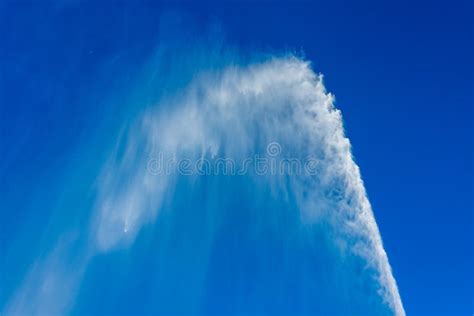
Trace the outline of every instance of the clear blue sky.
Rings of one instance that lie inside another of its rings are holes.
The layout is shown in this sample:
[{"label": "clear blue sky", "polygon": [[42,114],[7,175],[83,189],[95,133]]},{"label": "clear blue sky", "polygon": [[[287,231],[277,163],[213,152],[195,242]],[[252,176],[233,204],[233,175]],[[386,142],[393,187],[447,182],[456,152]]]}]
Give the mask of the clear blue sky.
[{"label": "clear blue sky", "polygon": [[[346,130],[365,183],[407,314],[412,315],[471,315],[474,311],[473,272],[473,194],[474,10],[472,1],[310,1],[291,4],[264,2],[257,4],[173,4],[159,5],[148,2],[121,1],[57,3],[0,2],[0,176],[1,212],[0,249],[9,249],[9,257],[0,259],[0,267],[6,286],[0,286],[0,308],[20,279],[35,253],[21,254],[25,246],[38,242],[38,254],[49,244],[48,237],[33,239],[44,229],[59,231],[51,218],[61,217],[51,207],[58,189],[67,197],[67,189],[57,187],[67,164],[85,159],[84,169],[95,163],[76,150],[92,136],[91,127],[101,122],[101,110],[96,102],[84,102],[84,94],[93,91],[87,98],[98,100],[102,92],[119,89],[128,82],[127,71],[113,69],[113,59],[121,59],[132,70],[154,49],[163,9],[172,9],[191,19],[193,31],[204,30],[210,22],[219,24],[228,42],[240,49],[272,52],[293,51],[312,61],[315,70],[324,74],[326,88],[336,95],[336,106],[342,110]],[[104,68],[112,79],[104,77]],[[78,169],[77,178],[85,177]],[[22,258],[12,263],[8,258]]]}]

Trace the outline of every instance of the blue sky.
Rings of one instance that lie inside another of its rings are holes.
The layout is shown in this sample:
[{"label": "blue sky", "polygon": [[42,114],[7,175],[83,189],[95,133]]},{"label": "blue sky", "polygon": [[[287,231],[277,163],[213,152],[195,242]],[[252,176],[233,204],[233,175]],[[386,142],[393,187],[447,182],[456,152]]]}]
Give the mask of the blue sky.
[{"label": "blue sky", "polygon": [[[270,55],[292,52],[312,62],[313,69],[324,74],[325,87],[336,96],[336,106],[342,111],[345,129],[365,185],[406,312],[410,315],[465,315],[473,312],[473,125],[473,4],[468,1],[439,2],[435,1],[362,2],[314,1],[294,4],[276,3],[246,4],[170,4],[111,2],[96,4],[89,2],[52,2],[46,6],[28,2],[0,4],[0,66],[1,149],[0,182],[2,228],[0,235],[1,262],[0,308],[3,309],[37,258],[46,257],[60,235],[72,231],[75,235],[90,213],[79,210],[93,208],[96,198],[97,174],[115,144],[113,140],[122,126],[140,111],[137,107],[123,105],[138,100],[144,104],[160,99],[160,92],[141,87],[159,42],[186,51],[186,41],[195,44],[196,38],[248,54]],[[88,287],[110,262],[119,261],[116,272],[120,274],[133,264],[127,256],[113,255],[99,258],[86,276],[77,301],[100,305]],[[229,62],[239,63],[231,53],[214,63],[188,66],[182,62],[179,75],[170,73],[164,82],[171,91],[183,86],[199,67],[216,69]],[[151,232],[127,252],[139,253],[154,241]],[[81,242],[73,243],[74,247],[63,250],[77,255],[87,251]],[[160,259],[142,259],[143,267],[154,267]],[[75,313],[92,312],[84,305],[74,307]],[[104,301],[111,302],[122,296],[112,292]],[[144,283],[137,281],[136,290],[143,289]],[[166,281],[166,276],[154,275],[158,279]],[[118,304],[126,312],[128,304]],[[223,286],[216,283],[214,292]],[[74,263],[74,255],[66,255]]]}]

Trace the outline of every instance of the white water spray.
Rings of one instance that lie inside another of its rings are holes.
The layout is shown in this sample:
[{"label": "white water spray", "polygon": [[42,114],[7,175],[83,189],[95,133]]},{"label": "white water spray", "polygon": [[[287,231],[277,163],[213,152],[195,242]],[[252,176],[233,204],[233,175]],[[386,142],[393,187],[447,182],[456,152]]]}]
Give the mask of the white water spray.
[{"label": "white water spray", "polygon": [[[348,251],[364,259],[379,285],[379,293],[396,315],[404,315],[401,300],[361,178],[358,167],[352,159],[349,140],[345,136],[340,112],[333,105],[334,97],[325,90],[322,79],[311,70],[309,63],[293,57],[275,59],[245,67],[230,67],[220,72],[203,74],[193,82],[183,94],[143,114],[130,136],[124,157],[116,163],[109,165],[101,190],[103,194],[98,212],[100,220],[97,235],[97,241],[101,249],[106,250],[121,243],[132,241],[143,224],[153,220],[159,211],[163,198],[176,175],[154,176],[145,169],[146,159],[159,151],[168,157],[178,157],[190,152],[197,158],[221,152],[223,156],[238,159],[249,157],[256,151],[263,151],[262,146],[276,140],[288,151],[298,153],[299,157],[316,157],[320,163],[317,175],[298,174],[290,177],[290,189],[285,187],[283,177],[264,177],[267,184],[276,189],[277,194],[284,195],[286,190],[291,190],[297,199],[302,221],[310,223],[321,218],[329,221],[337,233],[334,237],[342,252]],[[130,179],[126,185],[124,178]],[[141,156],[136,156],[140,149]]]},{"label": "white water spray", "polygon": [[[160,101],[155,107],[144,112],[126,135],[125,147],[112,154],[100,178],[97,204],[92,216],[88,239],[93,240],[93,245],[80,261],[77,274],[54,276],[56,269],[48,265],[38,265],[32,272],[8,306],[7,313],[13,315],[36,310],[66,313],[74,296],[69,294],[61,303],[54,298],[68,290],[75,292],[90,261],[95,255],[131,245],[144,225],[153,223],[166,206],[164,202],[168,199],[174,200],[173,189],[179,175],[175,173],[157,176],[147,170],[148,159],[161,152],[165,157],[179,157],[190,155],[195,158],[220,155],[241,161],[257,152],[264,152],[268,143],[278,142],[285,151],[296,154],[300,159],[310,156],[319,161],[317,174],[276,175],[246,175],[264,186],[269,186],[276,199],[283,199],[289,195],[294,196],[302,223],[310,226],[320,221],[329,223],[334,244],[337,245],[341,260],[347,254],[361,258],[365,264],[365,270],[377,285],[378,295],[395,315],[405,315],[398,291],[357,166],[352,159],[349,140],[345,136],[340,112],[335,109],[333,96],[326,92],[321,78],[311,70],[309,63],[294,57],[285,57],[243,67],[230,66],[220,71],[201,74],[177,96]],[[24,307],[24,302],[36,302],[37,306]],[[46,282],[66,277],[68,282]],[[58,258],[53,252],[51,258]],[[61,271],[65,269],[57,263]]]}]

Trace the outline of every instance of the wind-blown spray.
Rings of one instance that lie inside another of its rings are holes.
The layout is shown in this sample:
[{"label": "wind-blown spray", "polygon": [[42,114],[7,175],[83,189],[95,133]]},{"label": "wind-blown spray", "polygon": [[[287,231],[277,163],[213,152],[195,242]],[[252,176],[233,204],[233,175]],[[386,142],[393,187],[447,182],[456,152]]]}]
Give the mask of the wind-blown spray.
[{"label": "wind-blown spray", "polygon": [[[164,97],[152,107],[142,112],[124,134],[119,145],[104,167],[100,177],[96,205],[91,217],[87,239],[93,242],[81,262],[77,279],[68,283],[77,285],[95,256],[130,247],[144,240],[155,241],[154,250],[133,259],[143,263],[146,256],[156,258],[149,273],[154,281],[148,304],[152,310],[165,313],[228,314],[317,313],[384,314],[404,315],[402,303],[358,169],[351,155],[350,141],[344,135],[341,113],[334,107],[334,97],[326,92],[321,76],[314,73],[309,63],[293,56],[287,56],[242,66],[230,65],[221,69],[201,73],[188,85],[173,96]],[[175,167],[158,175],[150,170],[150,159],[160,156],[164,159],[215,160],[220,158],[231,159],[238,165],[258,154],[265,158],[275,158],[280,162],[286,155],[298,162],[311,160],[316,163],[308,170],[292,173],[258,172],[247,170],[237,175],[184,175]],[[22,313],[19,305],[35,292],[27,286],[10,305],[11,314]],[[52,284],[45,295],[51,296],[61,288],[60,284]],[[68,309],[62,306],[51,309],[56,312]],[[154,226],[153,233],[141,233]]]},{"label": "wind-blown spray", "polygon": [[145,169],[146,159],[159,152],[167,158],[188,156],[196,158],[223,156],[241,161],[257,152],[264,152],[266,145],[276,140],[286,151],[297,154],[299,158],[312,157],[318,161],[317,171],[313,174],[279,175],[261,175],[249,174],[248,177],[261,177],[259,186],[265,185],[274,188],[274,198],[278,199],[289,195],[293,196],[302,222],[309,225],[321,221],[328,223],[341,258],[348,254],[360,257],[365,262],[364,272],[371,275],[376,283],[378,293],[395,314],[400,315],[404,313],[398,292],[357,166],[352,159],[349,140],[345,136],[340,112],[333,106],[333,96],[325,91],[321,76],[316,75],[311,69],[309,63],[294,57],[285,57],[243,67],[229,67],[216,73],[202,74],[179,96],[143,114],[130,134],[125,155],[115,163],[108,166],[106,177],[101,187],[103,194],[98,211],[99,217],[97,235],[97,243],[101,249],[106,250],[120,243],[131,241],[145,222],[153,220],[161,209],[164,196],[176,180],[177,173],[155,176]]}]

